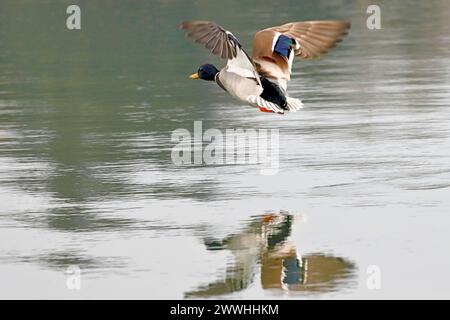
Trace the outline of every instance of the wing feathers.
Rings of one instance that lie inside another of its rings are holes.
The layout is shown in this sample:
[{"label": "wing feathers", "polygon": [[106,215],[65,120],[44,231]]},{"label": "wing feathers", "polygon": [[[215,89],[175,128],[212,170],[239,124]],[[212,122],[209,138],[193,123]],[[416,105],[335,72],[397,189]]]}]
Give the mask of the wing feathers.
[{"label": "wing feathers", "polygon": [[[303,58],[315,58],[326,52],[331,48],[335,46],[337,42],[341,41],[343,36],[347,34],[347,31],[350,27],[350,23],[345,21],[309,21],[305,22],[299,22],[289,23],[278,27],[268,28],[270,29],[295,38],[300,44],[300,48],[295,51],[295,54]],[[302,46],[306,45],[309,49],[308,52],[303,52]]]},{"label": "wing feathers", "polygon": [[347,34],[347,31],[350,27],[350,23],[345,21],[333,21],[316,21],[294,22],[289,23],[279,26],[268,28],[260,31],[255,35],[253,51],[253,59],[258,67],[258,72],[274,79],[281,79],[290,80],[291,66],[286,58],[282,57],[272,50],[272,46],[277,37],[281,34],[293,38],[300,46],[297,48],[293,47],[294,53],[297,56],[304,59],[316,58],[328,52],[331,48],[335,47],[338,42],[342,41],[342,37]]},{"label": "wing feathers", "polygon": [[213,54],[228,60],[227,65],[227,71],[235,73],[243,77],[255,78],[259,85],[261,83],[252,60],[243,49],[238,39],[230,32],[224,29],[215,23],[206,21],[191,21],[189,22],[183,22],[179,28],[183,29],[187,31],[187,35],[210,50]]},{"label": "wing feathers", "polygon": [[187,31],[187,35],[192,38],[198,43],[203,44],[206,48],[210,49],[212,53],[221,57],[221,58],[230,60],[237,56],[236,46],[240,45],[237,39],[232,34],[213,22],[205,21],[191,21],[189,22],[183,22],[180,27],[182,29]]},{"label": "wing feathers", "polygon": [[303,108],[303,104],[301,100],[296,98],[288,97],[286,97],[287,101],[287,104],[289,111],[294,112],[295,112]]}]

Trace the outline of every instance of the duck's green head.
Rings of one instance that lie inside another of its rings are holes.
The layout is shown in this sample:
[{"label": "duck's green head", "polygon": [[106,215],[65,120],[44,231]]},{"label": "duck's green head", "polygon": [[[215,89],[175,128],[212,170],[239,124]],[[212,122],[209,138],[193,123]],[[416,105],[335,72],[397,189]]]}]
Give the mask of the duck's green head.
[{"label": "duck's green head", "polygon": [[219,71],[214,65],[210,64],[205,64],[201,66],[200,66],[197,72],[197,73],[192,74],[189,78],[194,79],[201,79],[209,81],[214,81],[216,75]]}]

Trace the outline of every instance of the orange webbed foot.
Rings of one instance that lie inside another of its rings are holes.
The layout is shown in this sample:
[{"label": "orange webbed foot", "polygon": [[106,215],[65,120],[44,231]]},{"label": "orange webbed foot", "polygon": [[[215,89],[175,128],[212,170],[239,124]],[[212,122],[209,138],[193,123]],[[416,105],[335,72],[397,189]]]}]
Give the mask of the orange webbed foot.
[{"label": "orange webbed foot", "polygon": [[282,114],[284,113],[276,112],[275,112],[271,110],[267,109],[263,107],[260,107],[259,105],[259,109],[261,112],[272,113]]}]

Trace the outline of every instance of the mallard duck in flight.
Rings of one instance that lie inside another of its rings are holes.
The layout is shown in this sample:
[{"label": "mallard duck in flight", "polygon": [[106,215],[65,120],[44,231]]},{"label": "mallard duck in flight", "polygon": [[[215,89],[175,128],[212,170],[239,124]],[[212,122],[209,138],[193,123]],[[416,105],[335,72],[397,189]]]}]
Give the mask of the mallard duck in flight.
[{"label": "mallard duck in flight", "polygon": [[293,112],[299,110],[302,106],[301,100],[287,96],[287,83],[290,79],[294,57],[299,57],[305,59],[318,57],[326,52],[340,41],[350,27],[350,23],[345,21],[315,21],[293,22],[265,29],[256,33],[253,43],[253,51],[251,57],[245,52],[238,39],[230,32],[213,22],[205,21],[191,21],[181,23],[181,29],[187,30],[187,35],[210,50],[214,54],[227,60],[227,65],[219,71],[213,64],[205,64],[199,67],[198,71],[189,77],[193,79],[201,79],[215,82],[228,93],[252,106],[258,107],[262,112],[272,112],[282,114],[287,110]]}]

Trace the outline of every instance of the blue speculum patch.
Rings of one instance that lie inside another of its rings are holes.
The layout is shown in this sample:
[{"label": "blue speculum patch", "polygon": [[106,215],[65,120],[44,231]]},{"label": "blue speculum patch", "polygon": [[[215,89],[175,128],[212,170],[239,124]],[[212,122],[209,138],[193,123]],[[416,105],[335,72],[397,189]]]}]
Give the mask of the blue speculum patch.
[{"label": "blue speculum patch", "polygon": [[293,39],[289,37],[284,35],[280,35],[276,43],[273,51],[284,57],[289,57],[290,51],[293,48],[291,47],[294,42],[294,40]]}]

